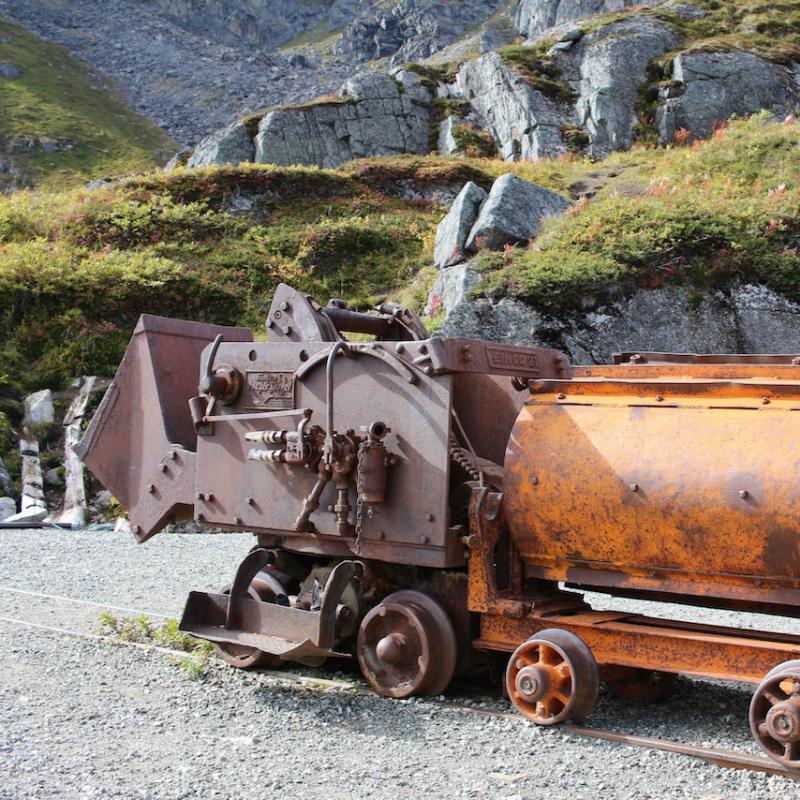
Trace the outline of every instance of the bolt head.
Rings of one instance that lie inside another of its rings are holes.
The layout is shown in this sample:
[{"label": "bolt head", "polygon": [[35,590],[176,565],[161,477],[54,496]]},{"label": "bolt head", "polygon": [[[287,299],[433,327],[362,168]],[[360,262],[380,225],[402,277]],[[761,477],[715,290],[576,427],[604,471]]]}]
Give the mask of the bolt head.
[{"label": "bolt head", "polygon": [[739,497],[743,499],[747,499],[749,497],[749,493],[747,489],[743,489],[739,491]]}]

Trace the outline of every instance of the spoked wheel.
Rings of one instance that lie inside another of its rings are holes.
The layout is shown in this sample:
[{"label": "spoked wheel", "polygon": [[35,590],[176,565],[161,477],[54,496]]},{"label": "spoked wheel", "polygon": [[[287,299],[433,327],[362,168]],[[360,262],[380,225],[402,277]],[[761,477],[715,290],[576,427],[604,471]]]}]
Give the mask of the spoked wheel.
[{"label": "spoked wheel", "polygon": [[667,696],[676,676],[672,673],[636,668],[626,669],[621,676],[608,681],[607,684],[614,694],[623,699],[635,702],[646,703],[658,702]]},{"label": "spoked wheel", "polygon": [[[214,648],[217,656],[226,663],[238,669],[273,668],[280,666],[283,662],[279,657],[249,646],[226,642],[214,642]],[[286,595],[284,588],[278,579],[269,571],[263,570],[257,574],[248,588],[248,594],[252,599],[267,602],[277,602],[278,598]],[[220,594],[229,594],[231,589],[230,584],[221,590]]]},{"label": "spoked wheel", "polygon": [[784,766],[793,769],[800,769],[800,660],[791,660],[779,665],[768,673],[756,690],[751,701],[749,713],[749,720],[752,733],[756,741],[770,757]]},{"label": "spoked wheel", "polygon": [[456,666],[457,648],[456,636],[452,622],[440,604],[429,596],[417,591],[405,590],[390,595],[366,614],[359,628],[357,643],[357,655],[363,674],[376,691],[385,696],[403,698],[415,695],[434,695],[442,693],[451,680]]},{"label": "spoked wheel", "polygon": [[506,687],[510,698],[517,709],[526,717],[541,725],[553,725],[567,720],[582,721],[596,705],[599,689],[599,677],[597,665],[591,651],[578,636],[560,629],[548,629],[540,632],[517,648],[510,659],[506,673]]}]

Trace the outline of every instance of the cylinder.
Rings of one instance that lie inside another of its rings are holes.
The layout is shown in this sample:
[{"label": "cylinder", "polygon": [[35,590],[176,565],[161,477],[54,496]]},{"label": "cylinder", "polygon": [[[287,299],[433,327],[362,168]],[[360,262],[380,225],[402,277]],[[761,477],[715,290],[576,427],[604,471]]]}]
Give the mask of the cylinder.
[{"label": "cylinder", "polygon": [[800,384],[770,386],[718,381],[692,384],[594,380],[536,387],[517,418],[505,456],[504,500],[509,529],[530,576],[623,594],[661,594],[672,600],[737,607],[780,606],[800,608],[800,455]]}]

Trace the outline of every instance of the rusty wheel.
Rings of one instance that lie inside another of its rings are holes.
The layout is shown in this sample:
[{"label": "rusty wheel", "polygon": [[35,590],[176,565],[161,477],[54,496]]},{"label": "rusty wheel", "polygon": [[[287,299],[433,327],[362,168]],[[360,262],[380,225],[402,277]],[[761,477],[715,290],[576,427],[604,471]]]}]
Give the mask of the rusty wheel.
[{"label": "rusty wheel", "polygon": [[621,698],[629,701],[645,703],[657,702],[663,699],[668,693],[676,676],[672,673],[636,668],[630,668],[621,676],[608,681],[607,684],[614,694]]},{"label": "rusty wheel", "polygon": [[405,590],[391,594],[366,614],[359,628],[357,643],[357,655],[363,674],[377,692],[388,697],[402,698],[414,695],[439,695],[449,684],[456,666],[457,644],[453,624],[441,605],[429,596],[417,591]]},{"label": "rusty wheel", "polygon": [[510,699],[521,713],[538,724],[553,725],[567,720],[582,721],[596,705],[599,689],[599,677],[597,665],[591,651],[578,636],[560,629],[547,629],[539,633],[518,647],[510,659],[506,673],[506,685]]},{"label": "rusty wheel", "polygon": [[[214,642],[215,654],[226,663],[237,669],[272,668],[280,666],[283,662],[279,657],[248,646],[224,642]],[[276,602],[279,597],[287,595],[284,588],[274,575],[265,570],[259,573],[253,580],[248,589],[248,595],[253,599],[265,602]],[[227,585],[219,592],[223,594],[230,594],[231,586]]]},{"label": "rusty wheel", "polygon": [[756,690],[751,701],[749,712],[749,720],[752,733],[756,741],[771,758],[788,768],[796,769],[800,768],[800,659],[785,662],[770,671]]}]

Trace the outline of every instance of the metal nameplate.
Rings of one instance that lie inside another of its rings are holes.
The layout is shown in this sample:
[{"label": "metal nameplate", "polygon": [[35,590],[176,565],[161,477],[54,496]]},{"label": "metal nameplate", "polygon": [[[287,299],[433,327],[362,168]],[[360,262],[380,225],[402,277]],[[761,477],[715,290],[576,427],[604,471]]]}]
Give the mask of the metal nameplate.
[{"label": "metal nameplate", "polygon": [[285,410],[294,408],[295,388],[295,373],[291,371],[247,371],[244,396],[244,407],[249,410],[263,410],[272,411]]},{"label": "metal nameplate", "polygon": [[506,371],[518,371],[523,374],[536,374],[540,372],[535,352],[533,352],[511,347],[493,346],[486,346],[485,350],[489,366],[495,369]]}]

